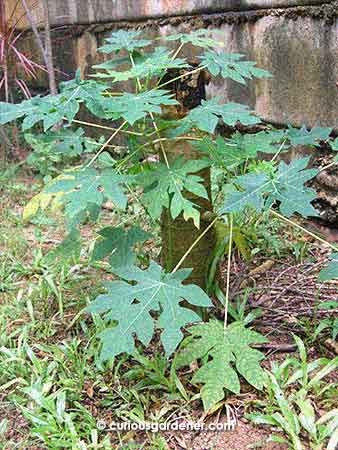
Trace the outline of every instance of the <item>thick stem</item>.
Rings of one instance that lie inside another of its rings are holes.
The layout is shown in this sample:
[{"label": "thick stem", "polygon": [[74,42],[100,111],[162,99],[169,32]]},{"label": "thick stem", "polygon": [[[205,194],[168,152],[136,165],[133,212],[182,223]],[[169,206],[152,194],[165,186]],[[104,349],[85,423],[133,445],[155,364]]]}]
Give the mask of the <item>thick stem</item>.
[{"label": "thick stem", "polygon": [[[199,208],[200,216],[200,229],[196,228],[192,220],[186,221],[182,214],[175,219],[171,218],[170,209],[164,209],[161,222],[162,248],[161,258],[163,267],[169,272],[181,266],[194,269],[188,280],[205,289],[210,256],[215,246],[215,235],[213,227],[206,217],[212,210],[210,169],[206,168],[199,172],[193,174],[200,176],[208,193],[208,199],[199,197],[186,191],[183,193],[184,197],[190,200]],[[170,89],[180,104],[172,108],[164,109],[164,117],[175,120],[184,117],[192,109],[200,104],[205,97],[205,74],[199,69],[181,75],[179,70],[169,71],[164,78],[162,85],[170,85]],[[179,157],[189,160],[200,159],[200,154],[192,144],[192,140],[199,139],[194,136],[187,136],[187,139],[163,141],[168,162],[171,166],[173,161]]]},{"label": "thick stem", "polygon": [[[178,267],[192,268],[193,272],[187,281],[205,288],[210,255],[212,254],[215,242],[215,237],[214,228],[206,217],[212,210],[212,205],[211,201],[194,195],[184,190],[183,196],[199,206],[200,218],[200,229],[196,228],[192,220],[186,221],[181,214],[176,220],[172,218],[169,209],[164,209],[161,220],[161,227],[162,247],[161,258],[162,264],[166,271],[170,272]],[[178,157],[182,157],[186,160],[198,159],[199,154],[189,141],[173,141],[166,143],[165,149],[170,164]],[[209,200],[211,196],[210,170],[207,168],[195,174],[204,179],[203,183],[209,195]]]},{"label": "thick stem", "polygon": [[190,246],[179,261],[171,273],[175,273],[181,266],[192,251],[194,248],[199,242],[209,231],[215,224],[218,219],[218,217],[216,217],[208,226],[195,240]]}]

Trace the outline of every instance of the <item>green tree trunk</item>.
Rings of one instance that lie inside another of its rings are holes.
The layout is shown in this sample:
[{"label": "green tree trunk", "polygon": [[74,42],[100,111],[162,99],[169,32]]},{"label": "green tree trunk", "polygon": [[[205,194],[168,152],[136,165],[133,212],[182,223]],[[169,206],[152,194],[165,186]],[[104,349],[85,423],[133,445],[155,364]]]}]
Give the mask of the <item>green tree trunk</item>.
[{"label": "green tree trunk", "polygon": [[[200,229],[196,228],[192,220],[185,221],[181,214],[176,220],[172,219],[169,211],[166,209],[162,215],[161,227],[162,247],[162,264],[168,271],[172,271],[185,253],[207,227],[211,223],[207,213],[212,211],[211,190],[210,169],[208,168],[196,174],[202,177],[209,196],[209,200],[198,197],[186,192],[183,194],[200,206],[201,221],[200,222]],[[206,77],[204,73],[199,73],[192,78],[190,77],[179,81],[175,81],[174,86],[169,85],[180,104],[175,110],[171,109],[168,113],[171,117],[181,118],[191,109],[199,105],[201,100],[205,98],[205,87]],[[212,227],[203,237],[192,250],[187,257],[181,267],[192,268],[193,272],[187,281],[197,284],[204,289],[206,285],[206,280],[210,256],[215,245],[215,234]],[[190,141],[176,141],[174,140],[165,146],[165,148],[169,162],[182,155],[186,160],[193,159],[200,159],[201,155],[196,150]],[[168,78],[176,78],[179,72],[168,73]]]}]

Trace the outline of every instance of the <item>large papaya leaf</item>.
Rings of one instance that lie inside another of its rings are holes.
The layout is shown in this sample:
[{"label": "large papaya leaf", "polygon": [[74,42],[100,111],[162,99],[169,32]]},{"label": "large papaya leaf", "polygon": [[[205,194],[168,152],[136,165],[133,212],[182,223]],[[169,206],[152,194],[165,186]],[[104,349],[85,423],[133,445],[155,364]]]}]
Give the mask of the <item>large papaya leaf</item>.
[{"label": "large papaya leaf", "polygon": [[252,61],[240,61],[245,56],[241,54],[230,54],[218,53],[212,50],[208,50],[202,55],[200,57],[202,64],[209,70],[212,75],[216,76],[220,75],[224,78],[229,78],[240,83],[245,84],[245,78],[250,79],[254,77],[263,78],[271,77],[271,74],[267,71],[256,67],[256,63]]},{"label": "large papaya leaf", "polygon": [[115,119],[121,117],[131,125],[133,125],[136,121],[145,117],[150,113],[161,113],[161,105],[175,105],[179,102],[172,98],[172,94],[168,91],[159,89],[144,92],[139,94],[125,93],[121,96],[109,99],[104,104],[106,115],[106,117]]},{"label": "large papaya leaf", "polygon": [[86,142],[86,138],[84,134],[84,130],[80,128],[75,130],[68,128],[62,129],[62,128],[56,131],[50,131],[43,134],[36,134],[26,133],[24,137],[27,142],[32,146],[34,150],[39,151],[41,147],[47,148],[49,153],[64,154],[71,157],[81,155],[84,151]]},{"label": "large papaya leaf", "polygon": [[314,178],[318,173],[318,169],[306,169],[310,158],[302,158],[304,159],[295,160],[288,164],[281,161],[273,184],[274,190],[269,197],[269,201],[271,202],[276,200],[280,202],[279,208],[282,214],[289,217],[295,213],[298,213],[304,217],[313,216],[318,216],[318,213],[311,204],[311,201],[317,198],[316,191],[305,186],[306,182]]},{"label": "large papaya leaf", "polygon": [[258,173],[251,173],[241,176],[235,178],[234,183],[241,189],[239,190],[234,189],[228,191],[221,213],[239,212],[243,211],[246,207],[251,207],[258,211],[262,211],[264,204],[264,194],[272,192],[272,181],[268,174],[261,172]]},{"label": "large papaya leaf", "polygon": [[35,97],[29,100],[23,101],[22,103],[9,106],[9,104],[3,103],[0,104],[0,124],[4,124],[18,118],[24,118],[21,129],[26,130],[32,127],[39,122],[43,122],[44,131],[46,131],[56,124],[60,122],[65,118],[71,123],[80,108],[78,102],[75,98],[60,94],[55,96],[51,95],[43,97]]},{"label": "large papaya leaf", "polygon": [[0,125],[4,125],[10,122],[20,118],[28,114],[30,114],[36,111],[36,107],[31,100],[25,100],[18,104],[13,104],[4,102],[0,102]]},{"label": "large papaya leaf", "polygon": [[198,29],[187,34],[183,33],[176,34],[163,37],[166,41],[174,41],[179,40],[183,44],[191,43],[192,45],[204,48],[208,48],[223,47],[224,43],[216,40],[210,37],[213,33],[219,33],[219,30],[207,29]]},{"label": "large papaya leaf", "polygon": [[152,41],[142,39],[138,39],[142,31],[126,31],[121,29],[115,32],[112,32],[109,38],[106,38],[105,41],[107,44],[99,48],[98,50],[103,53],[119,53],[122,49],[132,53],[136,49],[145,47],[149,45]]},{"label": "large papaya leaf", "polygon": [[133,226],[126,231],[121,227],[108,227],[101,229],[98,234],[102,237],[96,243],[93,252],[93,260],[101,260],[110,255],[109,261],[112,267],[115,268],[125,267],[133,265],[136,261],[136,256],[132,249],[137,243],[145,241],[150,238],[150,234],[138,227]]},{"label": "large papaya leaf", "polygon": [[199,160],[184,161],[182,158],[177,158],[168,168],[165,164],[159,163],[152,165],[152,169],[139,177],[140,184],[144,186],[145,190],[143,196],[143,201],[151,216],[157,220],[160,216],[163,208],[169,208],[173,219],[177,218],[182,212],[185,220],[193,219],[196,227],[199,227],[200,220],[200,216],[197,205],[182,194],[184,190],[203,198],[208,199],[208,194],[202,183],[204,179],[195,175],[191,175],[191,173],[197,172],[208,166],[210,162]]},{"label": "large papaya leaf", "polygon": [[77,71],[74,79],[60,84],[61,93],[68,98],[84,103],[90,112],[96,116],[101,118],[105,118],[104,106],[108,99],[108,98],[102,95],[106,91],[109,86],[103,83],[93,80],[85,80],[81,79],[79,70]]},{"label": "large papaya leaf", "polygon": [[213,134],[219,121],[221,118],[224,123],[230,126],[235,126],[238,121],[244,125],[251,125],[259,123],[260,119],[254,116],[246,105],[230,102],[226,104],[219,104],[221,98],[215,97],[209,100],[202,100],[201,105],[191,110],[190,113],[179,122],[179,128],[175,130],[175,134],[181,134],[186,132],[195,127],[203,131]]},{"label": "large papaya leaf", "polygon": [[65,206],[66,215],[71,222],[82,213],[92,210],[93,206],[98,210],[105,200],[110,200],[119,208],[124,209],[127,203],[127,199],[124,193],[122,185],[126,180],[126,177],[120,175],[109,169],[99,171],[93,168],[86,168],[84,169],[77,169],[66,173],[54,179],[51,183],[44,191],[45,193],[62,195],[59,199]]},{"label": "large papaya leaf", "polygon": [[107,71],[104,73],[100,72],[93,75],[98,78],[112,78],[114,82],[119,81],[125,81],[129,79],[136,78],[140,79],[149,78],[162,75],[169,69],[177,68],[186,68],[190,66],[184,59],[178,58],[173,59],[173,53],[166,48],[162,47],[157,47],[154,52],[139,56],[134,58],[135,64],[129,70],[121,71],[112,70],[118,64],[113,60],[94,66],[95,69],[103,69]]},{"label": "large papaya leaf", "polygon": [[332,128],[325,128],[315,127],[307,131],[307,128],[304,124],[300,129],[292,127],[290,124],[286,131],[286,135],[292,145],[311,145],[318,146],[320,141],[325,141],[329,138]]},{"label": "large papaya leaf", "polygon": [[[280,144],[285,142],[285,137],[284,133],[276,130],[269,131],[261,131],[257,133],[250,133],[242,134],[238,132],[234,133],[231,138],[227,140],[227,143],[237,150],[237,152],[241,153],[245,159],[255,158],[258,153],[262,153],[273,154],[280,151]],[[284,150],[289,146],[283,146]]]},{"label": "large papaya leaf", "polygon": [[[148,345],[154,334],[155,329],[162,329],[161,340],[167,356],[171,355],[182,339],[183,335],[181,329],[189,323],[200,321],[200,317],[190,309],[181,306],[180,303],[184,300],[195,306],[204,307],[213,306],[208,296],[197,285],[183,285],[182,281],[190,275],[191,270],[183,269],[173,273],[165,273],[158,264],[152,262],[148,269],[144,270],[135,267],[120,269],[115,272],[124,279],[128,281],[114,281],[107,284],[108,294],[97,297],[86,310],[92,313],[106,313],[105,318],[110,325],[114,321],[118,321],[115,326],[111,325],[99,335],[102,342],[102,349],[101,356],[102,360],[106,360],[124,352],[132,354],[135,350],[134,334],[144,345]],[[154,312],[158,314],[157,321],[152,317]]]},{"label": "large papaya leaf", "polygon": [[92,80],[81,80],[79,72],[77,72],[75,79],[67,82],[61,83],[61,92],[57,95],[48,95],[44,97],[37,96],[29,100],[26,100],[18,104],[11,104],[0,102],[0,126],[9,122],[20,118],[24,118],[22,125],[23,130],[27,130],[33,127],[36,123],[42,122],[44,127],[44,131],[48,130],[56,124],[61,123],[65,117],[71,123],[79,110],[79,103],[84,102],[90,111],[99,116],[104,117],[104,110],[101,104],[105,102],[105,98],[101,95],[107,88],[107,86]]},{"label": "large papaya leaf", "polygon": [[178,354],[175,360],[175,367],[179,368],[188,365],[197,360],[203,360],[201,367],[193,377],[192,382],[197,384],[202,383],[201,395],[204,407],[206,411],[225,397],[225,388],[236,394],[240,393],[240,382],[237,372],[243,376],[251,385],[258,389],[262,389],[264,373],[260,366],[260,361],[265,357],[262,353],[250,347],[250,344],[266,343],[266,338],[260,334],[247,328],[240,322],[234,322],[225,329],[222,322],[215,320],[193,326],[188,330],[191,335],[187,339],[187,344]]},{"label": "large papaya leaf", "polygon": [[33,113],[27,114],[22,124],[23,131],[32,127],[36,124],[41,121],[43,122],[44,131],[47,131],[55,125],[62,122],[65,117],[71,124],[79,110],[79,103],[75,97],[71,97],[61,94],[54,96],[50,95],[45,97],[36,99],[35,103],[36,109]]},{"label": "large papaya leaf", "polygon": [[[194,143],[194,146],[203,153],[207,154],[209,159],[210,159],[218,166],[226,170],[233,169],[250,159],[254,159],[259,152],[273,154],[280,150],[280,146],[275,144],[282,141],[283,135],[275,131],[269,132],[262,131],[254,134],[243,134],[236,132],[230,139],[225,139],[220,136],[218,136],[214,142],[210,137],[206,137],[201,141]],[[282,147],[286,150],[287,146]]]},{"label": "large papaya leaf", "polygon": [[235,212],[239,212],[247,207],[251,207],[259,211],[265,206],[269,207],[277,200],[280,204],[280,209],[281,213],[289,217],[295,213],[298,213],[305,217],[319,215],[310,202],[316,198],[316,192],[312,189],[306,187],[304,183],[316,176],[318,169],[306,169],[310,158],[302,158],[304,159],[295,160],[288,164],[281,161],[278,168],[277,172],[272,176],[262,172],[249,174],[235,178],[235,183],[239,188],[239,190],[231,191],[226,198],[222,211],[224,213]]},{"label": "large papaya leaf", "polygon": [[0,102],[0,123],[1,125],[21,117],[25,117],[23,124],[23,130],[28,129],[40,121],[43,121],[44,129],[47,130],[57,123],[63,120],[64,116],[70,122],[72,121],[79,109],[78,101],[83,101],[89,104],[94,103],[104,98],[101,94],[107,89],[107,85],[90,80],[81,80],[79,73],[77,71],[76,79],[69,81],[60,83],[61,93],[57,95],[48,95],[44,97],[37,96],[29,100],[26,100],[18,104],[11,104]]},{"label": "large papaya leaf", "polygon": [[323,269],[321,271],[319,275],[320,282],[321,281],[328,281],[333,279],[338,278],[338,252],[336,253],[332,253],[330,256],[330,261],[327,266]]}]

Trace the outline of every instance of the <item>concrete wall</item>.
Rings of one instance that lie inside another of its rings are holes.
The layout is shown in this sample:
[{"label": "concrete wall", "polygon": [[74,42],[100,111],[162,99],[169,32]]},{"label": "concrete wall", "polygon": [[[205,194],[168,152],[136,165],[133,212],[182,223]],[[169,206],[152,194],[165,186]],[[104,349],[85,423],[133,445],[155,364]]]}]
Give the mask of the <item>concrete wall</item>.
[{"label": "concrete wall", "polygon": [[[318,0],[48,0],[52,25],[67,24],[79,24],[92,23],[122,20],[139,20],[151,18],[170,17],[184,15],[207,14],[234,11],[245,11],[258,9],[275,8],[287,8],[295,6],[320,5],[333,2],[329,0],[323,2]],[[32,9],[35,16],[38,22],[42,19],[42,9],[35,0],[25,0],[31,5],[35,5]],[[8,8],[9,12],[16,0],[7,0]],[[24,21],[20,26],[25,26]]]},{"label": "concrete wall", "polygon": [[[143,29],[146,35],[153,37],[205,27],[219,29],[224,46],[221,51],[243,53],[247,59],[255,60],[259,66],[268,70],[273,74],[273,78],[261,81],[250,82],[246,88],[231,81],[217,80],[210,85],[208,95],[218,95],[226,99],[250,104],[264,120],[280,124],[290,121],[296,125],[306,124],[338,127],[338,91],[336,84],[338,77],[338,2],[312,0],[49,0],[51,21],[55,29],[55,47],[56,61],[59,69],[69,73],[79,65],[85,72],[94,63],[102,60],[103,55],[97,54],[97,48],[111,31],[123,27]],[[43,22],[41,8],[35,6],[33,10],[38,24]],[[16,1],[7,0],[7,13]],[[31,40],[27,38],[27,49],[31,48]],[[21,21],[22,28],[28,25]],[[191,54],[190,48],[185,53]]]},{"label": "concrete wall", "polygon": [[270,71],[274,77],[249,84],[245,89],[232,82],[217,82],[211,87],[212,94],[216,93],[226,99],[250,104],[264,120],[282,124],[289,121],[298,125],[305,123],[311,127],[318,124],[338,127],[338,90],[336,84],[338,77],[338,21],[328,24],[313,17],[294,17],[266,15],[253,22],[249,21],[239,24],[229,24],[225,23],[220,26],[227,51],[242,53],[249,59],[256,61],[258,65]]},{"label": "concrete wall", "polygon": [[[227,11],[222,13],[179,17],[172,17],[120,24],[113,22],[86,30],[77,40],[77,61],[85,70],[90,63],[103,57],[96,54],[96,48],[102,44],[103,38],[110,30],[125,26],[143,29],[148,36],[158,36],[205,27],[216,28],[219,32],[224,46],[220,51],[243,53],[247,59],[256,61],[259,66],[268,70],[273,74],[273,78],[248,83],[246,87],[230,81],[217,80],[208,87],[208,95],[219,95],[224,99],[250,104],[263,119],[275,123],[282,124],[289,121],[296,125],[306,124],[310,126],[318,125],[338,127],[338,90],[336,84],[338,77],[338,19],[337,2],[323,5],[266,9],[243,11]],[[294,4],[294,1],[262,1],[237,2],[237,8],[245,3],[251,6],[255,4]],[[214,6],[221,2],[202,1],[193,3],[199,7],[208,3]],[[190,56],[192,51],[188,48],[185,54]],[[173,8],[174,1],[166,2]],[[223,2],[228,5],[234,2]]]}]

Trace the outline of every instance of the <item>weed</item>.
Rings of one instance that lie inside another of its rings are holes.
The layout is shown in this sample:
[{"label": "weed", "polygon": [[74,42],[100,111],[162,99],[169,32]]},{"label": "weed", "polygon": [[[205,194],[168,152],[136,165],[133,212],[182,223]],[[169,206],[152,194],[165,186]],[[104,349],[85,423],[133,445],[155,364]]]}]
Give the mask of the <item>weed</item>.
[{"label": "weed", "polygon": [[267,372],[265,378],[265,387],[268,397],[268,403],[262,402],[266,413],[253,413],[246,416],[258,424],[268,424],[282,430],[288,438],[283,438],[277,435],[271,436],[272,441],[286,443],[294,450],[303,450],[304,439],[309,443],[311,450],[327,449],[334,450],[338,442],[338,411],[334,408],[320,417],[315,413],[324,394],[332,389],[335,393],[338,386],[327,382],[326,377],[338,368],[338,357],[330,361],[324,357],[308,363],[305,345],[296,335],[295,339],[299,352],[300,359],[288,358],[280,365],[274,364],[271,373]]}]

